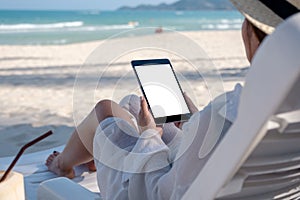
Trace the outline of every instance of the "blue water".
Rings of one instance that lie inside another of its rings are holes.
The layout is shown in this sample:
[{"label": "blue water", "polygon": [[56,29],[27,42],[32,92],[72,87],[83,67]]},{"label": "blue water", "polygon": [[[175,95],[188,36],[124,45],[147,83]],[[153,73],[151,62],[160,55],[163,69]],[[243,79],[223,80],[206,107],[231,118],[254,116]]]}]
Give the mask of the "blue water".
[{"label": "blue water", "polygon": [[[178,31],[205,30],[232,30],[241,28],[242,20],[242,16],[236,11],[6,11],[2,10],[0,13],[0,44],[17,45],[38,45],[61,44],[66,44],[105,39],[113,35],[121,32],[127,30],[144,27],[160,27]],[[145,32],[145,34],[154,34],[150,33]]]}]

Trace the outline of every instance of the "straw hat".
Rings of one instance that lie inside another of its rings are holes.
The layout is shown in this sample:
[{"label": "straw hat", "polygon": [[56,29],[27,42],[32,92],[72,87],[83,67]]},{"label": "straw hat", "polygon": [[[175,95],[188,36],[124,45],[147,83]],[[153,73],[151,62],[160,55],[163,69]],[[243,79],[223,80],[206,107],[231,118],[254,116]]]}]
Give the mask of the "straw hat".
[{"label": "straw hat", "polygon": [[274,31],[276,26],[290,16],[300,11],[300,0],[230,0],[237,9],[255,26],[264,32],[270,35]]}]

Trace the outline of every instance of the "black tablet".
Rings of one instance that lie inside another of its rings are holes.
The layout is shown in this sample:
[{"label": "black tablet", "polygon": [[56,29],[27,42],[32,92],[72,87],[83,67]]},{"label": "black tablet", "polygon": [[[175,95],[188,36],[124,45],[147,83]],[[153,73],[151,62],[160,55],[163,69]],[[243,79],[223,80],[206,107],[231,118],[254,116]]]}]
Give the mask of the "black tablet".
[{"label": "black tablet", "polygon": [[185,121],[189,119],[191,115],[191,113],[186,102],[181,88],[175,73],[171,64],[168,59],[154,59],[152,60],[135,60],[131,62],[133,68],[138,80],[139,84],[147,102],[156,124],[161,124],[170,122]]}]

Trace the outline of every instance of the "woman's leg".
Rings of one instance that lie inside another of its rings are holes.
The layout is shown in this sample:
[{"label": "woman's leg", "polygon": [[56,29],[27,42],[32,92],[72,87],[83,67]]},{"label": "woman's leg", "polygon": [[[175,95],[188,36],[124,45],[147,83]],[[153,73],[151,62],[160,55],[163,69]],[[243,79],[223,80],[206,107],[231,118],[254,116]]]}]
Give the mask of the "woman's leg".
[{"label": "woman's leg", "polygon": [[46,164],[49,170],[55,173],[60,176],[65,176],[69,178],[74,178],[74,172],[73,167],[90,161],[93,159],[93,141],[96,129],[101,121],[109,117],[118,117],[123,119],[130,123],[133,126],[135,126],[131,119],[129,114],[115,102],[108,100],[104,100],[99,102],[87,117],[81,122],[77,128],[73,133],[62,153],[55,152],[48,157]]}]

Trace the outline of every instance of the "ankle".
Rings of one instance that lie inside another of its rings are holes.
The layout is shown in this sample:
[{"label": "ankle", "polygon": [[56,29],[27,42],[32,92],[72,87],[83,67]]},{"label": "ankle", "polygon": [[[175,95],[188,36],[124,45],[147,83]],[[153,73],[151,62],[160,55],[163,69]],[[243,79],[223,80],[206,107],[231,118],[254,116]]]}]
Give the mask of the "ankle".
[{"label": "ankle", "polygon": [[62,154],[62,153],[58,155],[57,158],[57,162],[58,160],[57,165],[58,165],[57,167],[62,171],[69,171],[73,169],[73,167],[68,165],[67,166],[64,158]]}]

